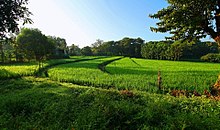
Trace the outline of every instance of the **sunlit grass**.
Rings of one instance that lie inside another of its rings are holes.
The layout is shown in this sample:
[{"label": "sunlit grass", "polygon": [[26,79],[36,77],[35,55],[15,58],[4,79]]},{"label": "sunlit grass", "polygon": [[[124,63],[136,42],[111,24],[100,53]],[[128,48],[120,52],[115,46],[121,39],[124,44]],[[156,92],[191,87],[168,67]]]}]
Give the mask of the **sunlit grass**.
[{"label": "sunlit grass", "polygon": [[146,82],[153,77],[155,82],[157,79],[157,72],[161,70],[162,78],[162,84],[165,89],[176,89],[193,90],[197,90],[201,92],[205,89],[207,89],[214,84],[217,78],[217,77],[220,73],[220,65],[215,63],[194,62],[176,61],[170,61],[154,60],[136,59],[134,58],[130,59],[126,59],[120,60],[108,65],[107,70],[113,74],[117,74],[117,75],[121,74],[136,75],[143,79],[143,82]]},{"label": "sunlit grass", "polygon": [[[69,82],[82,85],[86,85],[105,88],[124,89],[132,89],[150,91],[156,91],[157,89],[155,86],[155,82],[156,74],[149,78],[144,78],[139,75],[132,74],[125,70],[125,73],[114,74],[110,74],[102,72],[99,68],[98,70],[98,65],[109,60],[111,60],[119,57],[108,57],[110,58],[106,58],[88,61],[80,62],[69,64],[61,65],[51,69],[48,72],[50,78],[54,80],[65,82]],[[115,66],[115,62],[114,62],[110,64],[114,66]],[[126,64],[128,63],[124,63],[122,64]],[[124,61],[123,58],[122,61]],[[108,71],[108,66],[107,69]]]},{"label": "sunlit grass", "polygon": [[[13,78],[23,76],[28,76],[33,75],[37,72],[39,68],[38,67],[38,63],[36,62],[25,62],[23,63],[18,63],[8,64],[4,64],[0,65],[0,79]],[[99,58],[97,57],[93,57],[77,56],[73,56],[69,59],[58,59],[48,60],[43,62],[43,67],[53,66],[54,65],[67,63],[75,61],[81,59],[90,59]]]},{"label": "sunlit grass", "polygon": [[18,129],[57,129],[61,130],[66,129],[141,129],[182,129],[183,127],[189,129],[219,129],[220,127],[219,121],[220,107],[220,103],[216,101],[212,101],[203,97],[183,98],[176,98],[168,95],[154,94],[146,92],[134,91],[132,97],[122,91],[118,91],[114,89],[104,89],[87,86],[80,86],[67,83],[62,83],[45,78],[25,77],[26,78],[14,79],[0,80],[0,129],[7,129],[11,130]]},{"label": "sunlit grass", "polygon": [[220,71],[220,65],[212,63],[188,62],[181,62],[150,60],[131,58],[124,58],[120,60],[111,63],[106,66],[106,70],[111,73],[104,73],[98,69],[98,65],[113,58],[110,58],[106,58],[88,61],[86,61],[58,66],[50,70],[49,71],[49,77],[54,80],[74,83],[82,85],[88,85],[97,87],[108,88],[120,89],[139,90],[145,91],[154,92],[158,90],[157,85],[157,77],[158,71],[161,71],[162,77],[162,85],[165,90],[175,89],[194,90],[201,92],[205,89],[209,89],[210,86],[214,84]]}]

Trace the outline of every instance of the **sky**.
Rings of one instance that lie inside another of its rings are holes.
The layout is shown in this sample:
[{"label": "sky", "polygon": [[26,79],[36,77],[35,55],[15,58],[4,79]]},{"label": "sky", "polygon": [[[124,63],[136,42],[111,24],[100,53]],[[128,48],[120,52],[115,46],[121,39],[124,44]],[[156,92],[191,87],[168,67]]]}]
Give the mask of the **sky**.
[{"label": "sky", "polygon": [[109,41],[113,40],[115,41],[120,40],[125,37],[137,38],[140,37],[146,41],[150,41],[165,40],[165,36],[169,36],[169,34],[157,33],[150,31],[150,27],[156,25],[157,20],[149,18],[149,14],[154,14],[159,10],[168,6],[166,0],[29,0],[28,8],[33,14],[31,17],[34,23],[30,25],[25,25],[25,27],[33,28],[37,28],[41,30],[43,34],[53,36],[60,37],[66,39],[67,45],[75,44],[82,48],[82,47],[89,46],[97,40],[95,39],[100,39],[105,41]]}]

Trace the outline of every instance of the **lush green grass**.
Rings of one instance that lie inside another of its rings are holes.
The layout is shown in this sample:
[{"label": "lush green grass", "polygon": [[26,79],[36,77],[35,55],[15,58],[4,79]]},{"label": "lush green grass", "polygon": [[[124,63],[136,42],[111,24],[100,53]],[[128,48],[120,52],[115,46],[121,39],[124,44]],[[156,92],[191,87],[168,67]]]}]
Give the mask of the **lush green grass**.
[{"label": "lush green grass", "polygon": [[[38,63],[36,62],[25,62],[23,63],[18,63],[8,64],[4,64],[0,65],[0,79],[15,78],[15,77],[28,76],[33,75],[37,72],[39,68],[38,67]],[[43,67],[53,66],[54,65],[63,64],[75,61],[81,59],[90,59],[99,58],[97,57],[91,57],[77,56],[73,56],[69,59],[60,59],[48,60],[43,63]]]},{"label": "lush green grass", "polygon": [[218,64],[213,63],[195,62],[181,62],[176,61],[176,62],[171,61],[151,60],[138,59],[132,58],[134,59],[127,59],[129,58],[118,61],[117,60],[114,64],[110,64],[106,67],[108,71],[114,74],[127,74],[140,76],[141,74],[144,82],[149,82],[152,77],[154,77],[154,81],[156,82],[157,78],[157,74],[158,70],[160,70],[162,75],[162,79],[163,87],[167,89],[177,89],[192,90],[196,90],[202,93],[204,89],[208,89],[214,84],[217,79],[217,77],[220,73],[220,65]]},{"label": "lush green grass", "polygon": [[114,59],[119,57],[111,57],[107,58],[99,59],[87,61],[61,65],[51,69],[48,72],[50,78],[54,80],[65,82],[70,82],[75,84],[86,85],[97,87],[105,88],[124,89],[132,89],[148,91],[154,92],[158,89],[155,86],[154,80],[150,80],[149,82],[144,83],[143,81],[148,79],[144,79],[139,75],[131,75],[133,74],[126,75],[122,73],[122,74],[113,75],[106,73],[102,72],[98,67],[100,63],[101,64],[106,61]]},{"label": "lush green grass", "polygon": [[202,129],[220,129],[220,103],[203,98],[176,98],[169,96],[135,91],[131,97],[125,92],[88,87],[84,87],[70,84],[51,81],[47,79],[29,77],[20,79],[2,80],[0,82],[0,129],[60,129],[58,130],[67,129],[127,129],[125,130],[134,129]]},{"label": "lush green grass", "polygon": [[107,65],[106,69],[108,73],[103,72],[98,69],[98,65],[105,61],[112,59],[113,58],[103,58],[105,59],[100,59],[69,64],[58,66],[50,70],[49,71],[49,77],[54,80],[74,83],[82,85],[88,85],[96,87],[109,88],[124,89],[135,90],[139,90],[151,92],[155,92],[158,90],[157,85],[157,74],[160,69],[162,76],[162,86],[167,90],[173,89],[196,90],[201,93],[206,89],[207,89],[214,84],[220,71],[220,65],[212,63],[192,62],[181,62],[150,60],[131,58],[124,58]]},{"label": "lush green grass", "polygon": [[[219,64],[192,62],[177,62],[124,58],[107,65],[106,69],[108,73],[102,72],[98,67],[105,62],[115,59],[120,57],[74,57],[70,59],[52,61],[48,61],[44,66],[50,66],[62,64],[48,70],[49,77],[49,78],[44,78],[25,77],[17,79],[0,78],[0,129],[74,129],[160,129],[220,129],[220,102],[207,99],[204,96],[188,98],[183,97],[177,98],[167,95],[151,93],[157,91],[156,83],[158,70],[161,70],[163,83],[163,87],[167,89],[196,89],[201,91],[214,83],[220,70]],[[28,67],[33,68],[37,64],[18,64],[19,69],[14,69],[17,65],[4,65],[2,71],[6,71],[20,75],[31,75],[35,72],[29,72]],[[64,81],[89,86],[81,86],[68,83],[62,83],[58,81]],[[91,60],[69,63],[83,58]],[[118,90],[129,89],[133,91],[124,90],[119,92]],[[50,78],[56,81],[51,81]]]},{"label": "lush green grass", "polygon": [[0,65],[0,79],[12,78],[16,77],[31,75],[35,73],[38,68],[38,67],[37,63],[33,62],[31,63],[16,63],[8,65]]}]

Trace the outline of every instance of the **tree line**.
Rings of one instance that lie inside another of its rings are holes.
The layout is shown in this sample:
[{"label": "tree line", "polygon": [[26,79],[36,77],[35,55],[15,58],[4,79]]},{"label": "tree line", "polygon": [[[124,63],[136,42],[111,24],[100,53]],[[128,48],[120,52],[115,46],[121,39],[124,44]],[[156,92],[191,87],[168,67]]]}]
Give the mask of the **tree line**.
[{"label": "tree line", "polygon": [[[95,43],[94,43],[90,46],[83,47],[81,50],[81,55],[85,55],[101,56],[120,56],[137,57],[142,57],[141,54],[141,48],[145,41],[140,38],[130,38],[126,37],[121,40],[117,41],[110,41],[104,42],[103,40],[97,39]],[[72,47],[75,48],[75,46],[71,45],[73,46],[70,46],[70,50],[74,50]],[[72,51],[70,53],[71,56],[73,54]],[[78,54],[80,54],[79,52]]]},{"label": "tree line", "polygon": [[203,56],[210,53],[219,53],[219,51],[218,44],[215,42],[204,42],[198,41],[190,42],[178,40],[179,41],[163,41],[151,42],[153,41],[148,42],[142,46],[142,51],[141,49],[142,57],[149,59],[171,60],[175,60],[173,61],[184,59],[198,59]]},{"label": "tree line", "polygon": [[53,36],[47,36],[43,34],[40,30],[36,29],[23,28],[17,36],[13,36],[9,39],[2,40],[1,44],[0,45],[0,61],[4,63],[7,62],[17,61],[16,62],[32,61],[34,60],[39,62],[39,64],[44,60],[54,58],[63,58],[68,55],[67,54],[67,49],[68,51],[66,40],[62,38]]},{"label": "tree line", "polygon": [[180,41],[154,41],[146,42],[140,38],[132,38],[126,37],[118,41],[110,41],[104,42],[103,40],[97,39],[96,42],[88,46],[81,48],[73,44],[71,46],[67,46],[66,40],[63,38],[52,36],[47,36],[43,34],[39,29],[23,28],[17,36],[13,36],[9,39],[5,39],[0,45],[0,62],[8,62],[15,61],[19,62],[30,61],[39,61],[39,65],[43,60],[50,59],[63,58],[67,58],[70,56],[81,56],[79,55],[88,56],[123,56],[141,58],[153,59],[170,60],[193,59],[197,59],[209,53],[218,53],[219,51],[218,44],[214,42],[204,42],[198,41],[194,42]]},{"label": "tree line", "polygon": [[[143,39],[139,38],[130,38],[126,37],[121,40],[117,41],[111,41],[103,42],[105,41],[99,39],[94,43],[90,46],[87,46],[81,49],[81,53],[79,47],[77,55],[78,54],[89,56],[95,55],[96,56],[100,55],[103,56],[124,56],[140,58],[152,59],[165,60],[172,60],[177,61],[175,60],[190,59],[199,59],[203,56],[210,53],[219,53],[219,47],[217,43],[215,42],[208,42],[194,41],[190,42],[182,40],[174,41],[153,41],[145,42]],[[70,55],[75,54],[77,53],[70,53]],[[71,49],[72,45],[69,50],[73,50],[75,49]],[[76,48],[75,46],[72,48]]]},{"label": "tree line", "polygon": [[[13,60],[21,62],[22,61],[28,61],[35,60],[40,62],[46,59],[68,57],[68,55],[94,55],[119,56],[140,57],[152,59],[158,59],[179,60],[183,58],[198,58],[206,54],[219,52],[217,44],[219,45],[220,23],[220,2],[216,0],[211,2],[209,1],[198,0],[190,2],[186,1],[178,1],[174,0],[168,1],[169,5],[168,7],[161,10],[154,14],[149,15],[151,18],[155,18],[161,20],[157,23],[157,27],[151,27],[151,30],[157,32],[169,32],[174,35],[167,38],[174,41],[145,42],[140,38],[130,38],[126,37],[118,41],[111,41],[105,42],[99,39],[90,46],[83,47],[82,49],[73,44],[68,47],[65,39],[52,36],[46,36],[37,29],[31,29],[25,28],[20,31],[18,25],[18,21],[24,24],[33,22],[30,18],[32,14],[26,6],[29,0],[21,1],[8,0],[10,1],[0,1],[1,19],[0,24],[0,62],[9,62]],[[199,42],[198,39],[205,37],[209,35],[217,42]],[[181,41],[181,39],[192,41],[198,41],[189,43]],[[194,9],[193,12],[189,10]],[[200,6],[205,5],[207,6]],[[201,7],[203,8],[196,8]]]}]

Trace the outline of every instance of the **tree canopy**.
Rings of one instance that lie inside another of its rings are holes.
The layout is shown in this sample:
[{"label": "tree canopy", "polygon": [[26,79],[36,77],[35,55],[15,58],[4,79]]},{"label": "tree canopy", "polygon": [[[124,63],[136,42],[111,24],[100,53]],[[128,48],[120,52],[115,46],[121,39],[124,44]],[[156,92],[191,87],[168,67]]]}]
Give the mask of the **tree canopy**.
[{"label": "tree canopy", "polygon": [[20,50],[24,53],[26,58],[29,59],[35,58],[39,63],[40,66],[40,62],[44,59],[50,54],[51,54],[54,49],[54,44],[48,40],[46,36],[42,34],[40,30],[36,29],[33,29],[23,28],[20,33],[17,37],[17,39],[16,39]]},{"label": "tree canopy", "polygon": [[167,0],[168,4],[169,4],[168,7],[162,9],[155,14],[151,14],[150,16],[151,18],[155,18],[160,20],[156,25],[158,26],[156,27],[151,27],[151,30],[157,32],[168,32],[173,35],[172,36],[166,38],[169,39],[175,40],[182,39],[186,39],[190,40],[203,38],[209,35],[220,45],[220,0]]},{"label": "tree canopy", "polygon": [[18,31],[19,30],[18,26],[18,22],[23,22],[23,24],[28,23],[32,23],[32,20],[28,17],[33,14],[30,12],[26,6],[28,4],[28,0],[0,0],[0,14],[1,12],[0,19],[0,40],[7,38],[8,33],[14,33]]}]

